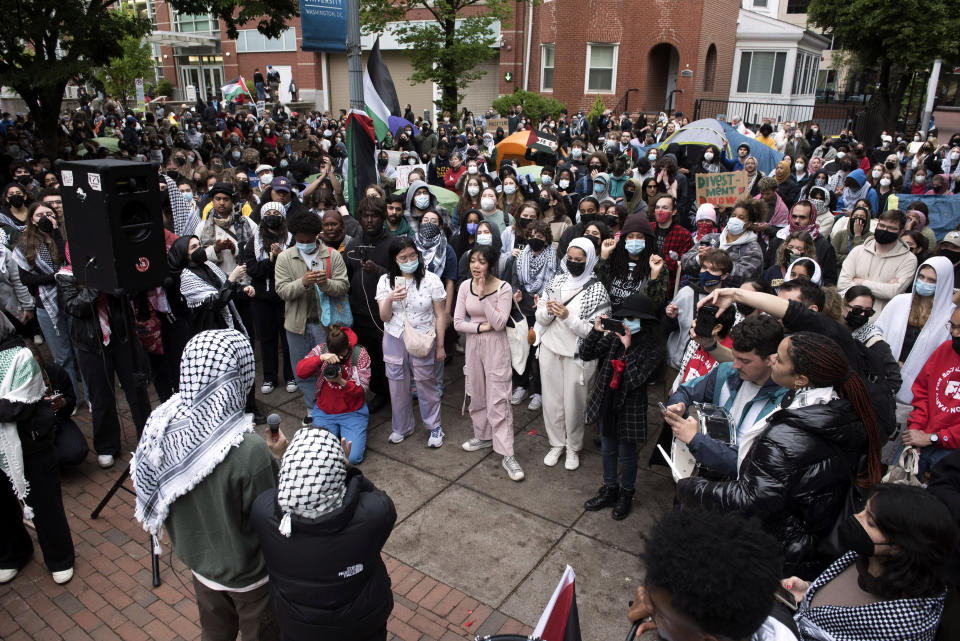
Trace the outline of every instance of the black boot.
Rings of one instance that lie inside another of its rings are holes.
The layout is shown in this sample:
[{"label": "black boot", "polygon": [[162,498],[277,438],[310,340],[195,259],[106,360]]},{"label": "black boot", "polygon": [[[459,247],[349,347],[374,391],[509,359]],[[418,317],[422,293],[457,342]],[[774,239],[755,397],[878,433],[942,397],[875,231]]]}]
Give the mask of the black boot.
[{"label": "black boot", "polygon": [[635,490],[630,490],[620,489],[618,497],[616,499],[614,507],[612,511],[612,518],[615,520],[621,520],[627,517],[631,510]]},{"label": "black boot", "polygon": [[615,485],[609,486],[604,483],[598,491],[597,495],[585,502],[584,507],[587,511],[597,511],[607,507],[613,506],[617,501],[619,486]]}]

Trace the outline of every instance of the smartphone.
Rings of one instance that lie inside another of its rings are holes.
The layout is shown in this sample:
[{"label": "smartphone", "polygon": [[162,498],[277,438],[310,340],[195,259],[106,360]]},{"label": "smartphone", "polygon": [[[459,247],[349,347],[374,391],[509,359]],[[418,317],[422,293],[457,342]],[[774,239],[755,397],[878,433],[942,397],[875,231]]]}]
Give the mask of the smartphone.
[{"label": "smartphone", "polygon": [[793,594],[781,585],[778,585],[775,592],[775,598],[782,603],[792,611],[796,612],[799,607]]},{"label": "smartphone", "polygon": [[625,330],[623,322],[615,319],[607,318],[600,318],[600,324],[602,328],[620,335],[625,335]]},{"label": "smartphone", "polygon": [[694,331],[697,336],[706,337],[712,336],[718,310],[718,306],[704,305],[698,310],[695,324]]},{"label": "smartphone", "polygon": [[658,404],[659,408],[663,413],[667,413],[669,411],[666,405],[661,401]]}]

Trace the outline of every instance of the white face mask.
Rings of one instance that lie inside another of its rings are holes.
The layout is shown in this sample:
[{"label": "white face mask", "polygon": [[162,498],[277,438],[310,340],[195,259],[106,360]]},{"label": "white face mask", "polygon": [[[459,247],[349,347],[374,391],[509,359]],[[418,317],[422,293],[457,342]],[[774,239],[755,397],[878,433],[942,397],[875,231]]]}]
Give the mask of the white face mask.
[{"label": "white face mask", "polygon": [[562,179],[558,181],[558,185],[562,190],[566,190],[569,186],[570,185],[570,181],[566,179]]},{"label": "white face mask", "polygon": [[575,147],[571,149],[571,157],[574,159],[580,159],[582,156],[582,149],[578,147]]},{"label": "white face mask", "polygon": [[883,187],[889,187],[891,183],[891,180],[887,178],[884,178],[880,179],[879,184]]},{"label": "white face mask", "polygon": [[486,197],[488,198],[482,198],[480,202],[481,206],[484,211],[492,211],[496,205],[496,201],[492,198]]},{"label": "white face mask", "polygon": [[925,176],[923,175],[916,175],[914,178],[914,182],[917,184],[924,184],[925,182]]},{"label": "white face mask", "polygon": [[492,234],[488,233],[478,233],[476,236],[476,243],[479,245],[492,245]]},{"label": "white face mask", "polygon": [[960,159],[960,152],[955,152],[955,151],[950,153],[950,156],[951,160],[956,160]]},{"label": "white face mask", "polygon": [[419,209],[424,210],[429,206],[430,202],[430,194],[419,194],[414,197],[414,205]]},{"label": "white face mask", "polygon": [[477,174],[478,172],[476,165],[471,165],[467,167],[467,173],[473,175]]},{"label": "white face mask", "polygon": [[468,194],[472,197],[474,197],[480,192],[480,188],[478,186],[473,185],[469,186],[468,186],[467,190]]},{"label": "white face mask", "polygon": [[845,157],[847,152],[839,151],[836,153],[837,158],[841,159]]},{"label": "white face mask", "polygon": [[516,186],[512,184],[504,184],[503,186],[503,190],[506,195],[513,195],[516,191]]},{"label": "white face mask", "polygon": [[703,157],[705,161],[710,162],[712,161],[714,157],[713,153],[709,151],[705,153]]},{"label": "white face mask", "polygon": [[803,163],[795,163],[794,167],[797,174],[801,174],[804,172],[805,166]]},{"label": "white face mask", "polygon": [[274,176],[270,173],[265,173],[261,175],[260,180],[262,185],[266,185],[272,183]]},{"label": "white face mask", "polygon": [[882,171],[880,170],[874,170],[870,173],[874,179],[879,179],[882,175]]}]

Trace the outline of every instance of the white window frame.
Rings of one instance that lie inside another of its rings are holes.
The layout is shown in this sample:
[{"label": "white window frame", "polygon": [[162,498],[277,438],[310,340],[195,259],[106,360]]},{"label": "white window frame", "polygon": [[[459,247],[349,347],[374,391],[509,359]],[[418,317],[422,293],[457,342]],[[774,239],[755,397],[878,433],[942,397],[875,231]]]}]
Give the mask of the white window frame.
[{"label": "white window frame", "polygon": [[[181,17],[196,18],[202,14],[190,14],[182,13],[171,8],[173,15],[173,21],[174,31],[178,33],[208,33],[210,34],[219,33],[219,21],[212,16],[209,12],[205,14],[208,24],[212,23],[213,27],[208,31],[181,31]],[[195,23],[197,20],[191,20],[191,23]]]},{"label": "white window frame", "polygon": [[[546,93],[552,93],[554,89],[555,79],[555,43],[541,43],[541,55],[540,59],[541,63],[540,67],[540,91]],[[551,81],[551,85],[548,89],[544,83],[544,73],[546,69],[549,69],[553,72]],[[546,67],[545,63],[546,53],[549,49],[552,53],[553,63],[552,67]]]},{"label": "white window frame", "polygon": [[[278,38],[268,38],[255,29],[247,29],[239,30],[238,36],[236,40],[237,53],[295,52],[297,51],[296,34],[295,27],[287,27]],[[258,41],[266,43],[265,48],[250,48],[248,45],[248,40],[252,34]],[[285,46],[283,42],[285,38],[289,38],[289,42]],[[276,43],[276,47],[270,48],[270,43]]]},{"label": "white window frame", "polygon": [[[619,45],[621,43],[588,42],[586,45],[586,60],[584,84],[584,94],[616,94]],[[609,88],[601,90],[597,89],[591,89],[589,85],[590,77],[592,50],[593,46],[613,47],[613,54],[611,84]]]},{"label": "white window frame", "polygon": [[[764,95],[774,95],[778,96],[789,95],[793,85],[787,85],[786,79],[786,75],[788,68],[790,51],[782,49],[751,49],[740,51],[736,61],[736,80],[734,84],[737,94]],[[770,87],[767,91],[757,92],[750,91],[750,77],[752,74],[752,67],[755,59],[754,54],[764,54],[769,53],[774,55],[774,64],[771,70]],[[784,54],[784,64],[782,72],[780,92],[772,92],[773,77],[776,69],[776,56],[779,54]],[[750,67],[751,72],[748,72],[747,82],[745,90],[741,91],[739,83],[744,54],[751,54]]]}]

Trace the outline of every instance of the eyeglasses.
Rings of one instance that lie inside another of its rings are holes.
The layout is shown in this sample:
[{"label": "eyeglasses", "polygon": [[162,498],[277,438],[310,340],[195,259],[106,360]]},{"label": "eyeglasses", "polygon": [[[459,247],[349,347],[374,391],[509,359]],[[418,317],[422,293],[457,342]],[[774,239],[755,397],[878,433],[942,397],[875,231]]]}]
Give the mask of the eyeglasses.
[{"label": "eyeglasses", "polygon": [[950,334],[956,334],[960,335],[960,325],[955,324],[949,321],[945,325],[945,327]]}]

